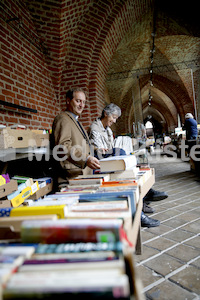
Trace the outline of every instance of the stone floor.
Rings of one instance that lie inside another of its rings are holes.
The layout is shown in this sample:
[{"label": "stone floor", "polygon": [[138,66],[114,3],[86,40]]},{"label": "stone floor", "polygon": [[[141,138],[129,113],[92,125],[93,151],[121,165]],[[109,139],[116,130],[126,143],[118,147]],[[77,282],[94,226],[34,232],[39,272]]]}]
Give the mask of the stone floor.
[{"label": "stone floor", "polygon": [[142,255],[137,255],[136,260],[137,270],[142,281],[144,289],[143,292],[147,299],[165,299],[169,300],[196,299],[200,299],[200,239],[199,235],[200,229],[200,178],[190,171],[190,166],[188,162],[184,162],[178,159],[163,156],[158,153],[154,153],[149,159],[151,167],[155,168],[156,182],[153,189],[167,192],[169,196],[167,199],[157,202],[153,202],[149,205],[157,210],[150,216],[161,221],[161,226],[154,228],[142,228],[142,246],[143,250]]}]

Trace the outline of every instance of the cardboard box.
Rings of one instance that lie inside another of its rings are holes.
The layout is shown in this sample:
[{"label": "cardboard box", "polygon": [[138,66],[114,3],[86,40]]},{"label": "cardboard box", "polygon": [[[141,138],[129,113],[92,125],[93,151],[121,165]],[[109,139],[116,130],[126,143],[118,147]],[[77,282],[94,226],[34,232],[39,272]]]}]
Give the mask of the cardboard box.
[{"label": "cardboard box", "polygon": [[11,201],[6,199],[7,200],[0,200],[0,208],[10,208],[11,206]]},{"label": "cardboard box", "polygon": [[33,135],[32,131],[28,129],[12,129],[8,127],[4,128],[5,129],[0,130],[0,149],[17,148],[23,148],[30,147],[34,147],[35,141],[34,143]]},{"label": "cardboard box", "polygon": [[0,130],[0,149],[17,148],[38,147],[45,147],[49,145],[49,134],[47,133],[45,134],[37,133],[31,130],[27,129],[13,129],[9,127]]},{"label": "cardboard box", "polygon": [[38,134],[43,134],[44,130],[40,129],[35,129],[37,130],[31,130],[33,133]]},{"label": "cardboard box", "polygon": [[33,132],[33,138],[35,142],[35,146],[38,147],[45,147],[49,146],[49,138],[50,138],[48,133],[44,134],[37,134]]},{"label": "cardboard box", "polygon": [[18,189],[18,187],[17,180],[12,180],[8,183],[0,186],[0,199],[4,197],[5,197]]},{"label": "cardboard box", "polygon": [[45,186],[41,188],[37,191],[33,195],[28,198],[34,200],[40,199],[39,198],[44,196],[51,192],[53,188],[53,182],[50,182],[52,183],[48,184]]}]

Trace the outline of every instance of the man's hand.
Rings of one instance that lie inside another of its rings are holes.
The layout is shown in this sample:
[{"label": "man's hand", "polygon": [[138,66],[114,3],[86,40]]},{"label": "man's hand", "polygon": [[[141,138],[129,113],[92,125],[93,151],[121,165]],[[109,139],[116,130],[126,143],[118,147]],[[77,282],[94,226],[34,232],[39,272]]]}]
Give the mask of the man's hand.
[{"label": "man's hand", "polygon": [[100,169],[100,164],[98,159],[92,156],[89,156],[87,160],[87,163],[86,164],[89,168],[94,169]]}]

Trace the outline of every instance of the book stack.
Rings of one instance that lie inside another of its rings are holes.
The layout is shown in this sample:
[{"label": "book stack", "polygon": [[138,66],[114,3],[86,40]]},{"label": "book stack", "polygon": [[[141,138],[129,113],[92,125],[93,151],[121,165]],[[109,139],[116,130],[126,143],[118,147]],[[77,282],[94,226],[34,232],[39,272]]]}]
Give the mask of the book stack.
[{"label": "book stack", "polygon": [[137,174],[139,171],[139,167],[137,167],[137,160],[135,155],[126,155],[124,156],[117,156],[105,158],[100,160],[101,172],[109,172],[110,174],[110,180],[128,179],[132,179],[136,178]]},{"label": "book stack", "polygon": [[[11,202],[12,207],[19,207],[24,201],[24,200],[28,198],[39,190],[39,186],[37,181],[35,182],[34,183],[32,178],[27,178],[25,179],[19,181],[21,182],[19,182],[17,191],[14,192],[8,195],[7,197]],[[18,179],[14,178],[12,179],[16,180]]]},{"label": "book stack", "polygon": [[[28,200],[27,205],[9,209],[7,213],[11,217],[9,219],[22,224],[20,236],[23,243],[28,244],[36,243],[38,245],[32,257],[22,262],[17,271],[10,278],[4,290],[4,299],[28,299],[55,299],[57,294],[62,300],[68,296],[72,299],[80,299],[81,295],[91,299],[95,298],[122,299],[130,299],[134,289],[132,258],[136,245],[140,223],[140,217],[141,211],[137,210],[139,197],[141,198],[140,187],[144,185],[145,181],[150,179],[152,173],[151,169],[138,170],[136,160],[133,155],[116,157],[100,161],[102,173],[85,176],[80,176],[69,180],[69,184],[58,192],[35,199]],[[129,256],[125,255],[124,249],[129,249]],[[23,221],[23,219],[28,217],[36,219]],[[46,220],[41,220],[42,216],[46,216]],[[149,181],[148,189],[153,181]]]},{"label": "book stack", "polygon": [[127,262],[123,254],[123,247],[120,239],[122,224],[122,220],[58,220],[54,221],[26,221],[22,223],[21,235],[23,243],[41,243],[36,246],[35,253],[30,257],[25,259],[18,267],[17,271],[7,280],[3,293],[3,299],[55,299],[56,295],[60,299],[79,299],[83,296],[90,299],[98,298],[101,299],[130,299],[132,291],[131,278],[129,273],[127,273]]},{"label": "book stack", "polygon": [[16,175],[11,179],[18,180],[16,181],[20,184],[24,183],[28,180],[32,180],[32,183],[37,183],[38,187],[36,191],[24,199],[28,199],[25,203],[28,203],[26,202],[30,200],[29,199],[34,200],[36,200],[44,196],[52,191],[53,187],[53,181],[51,177],[46,177],[34,179],[32,179],[25,177]]},{"label": "book stack", "polygon": [[[5,184],[1,185],[0,198],[0,209],[6,207],[17,207],[21,205],[24,201],[26,199],[35,193],[39,189],[38,182],[33,182],[33,178],[27,178],[24,180],[19,182],[14,178],[13,180],[13,178],[10,180],[5,182]],[[7,177],[9,178],[9,174]],[[4,176],[6,175],[5,173]]]},{"label": "book stack", "polygon": [[0,285],[4,285],[9,279],[12,275],[17,269],[26,259],[30,258],[33,253],[34,253],[35,249],[33,246],[24,246],[26,247],[20,246],[14,246],[16,247],[10,246],[1,246],[0,249]]},{"label": "book stack", "polygon": [[92,175],[94,176],[86,177],[78,177],[73,179],[69,179],[69,186],[92,186],[100,185],[104,182],[108,181],[107,179],[109,178],[110,180],[110,177],[101,175],[103,176]]}]

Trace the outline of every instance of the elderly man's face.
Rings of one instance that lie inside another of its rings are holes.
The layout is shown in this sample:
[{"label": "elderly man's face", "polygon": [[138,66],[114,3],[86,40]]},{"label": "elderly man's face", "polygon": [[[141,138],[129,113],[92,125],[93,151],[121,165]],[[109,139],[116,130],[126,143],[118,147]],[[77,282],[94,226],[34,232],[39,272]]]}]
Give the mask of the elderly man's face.
[{"label": "elderly man's face", "polygon": [[84,93],[82,92],[76,91],[78,92],[74,92],[74,96],[72,100],[68,100],[67,104],[67,108],[68,110],[76,115],[80,116],[84,109],[86,102],[86,98]]}]

